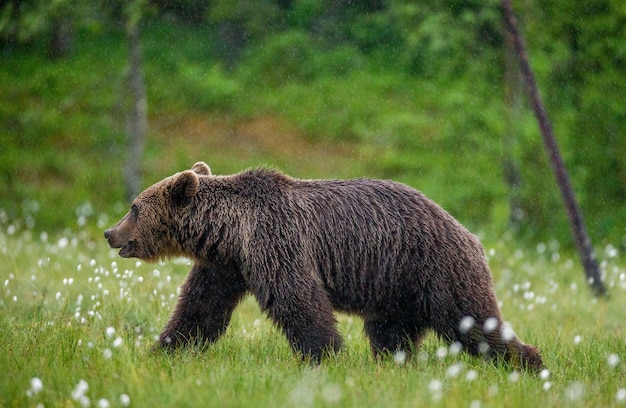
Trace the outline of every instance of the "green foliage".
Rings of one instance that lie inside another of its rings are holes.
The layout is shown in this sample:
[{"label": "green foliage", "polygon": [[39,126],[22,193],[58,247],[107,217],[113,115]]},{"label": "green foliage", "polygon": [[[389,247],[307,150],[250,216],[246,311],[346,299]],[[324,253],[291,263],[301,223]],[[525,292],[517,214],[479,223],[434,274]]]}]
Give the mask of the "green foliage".
[{"label": "green foliage", "polygon": [[252,84],[275,87],[284,83],[295,82],[306,82],[313,78],[319,72],[313,64],[313,60],[320,49],[315,42],[306,32],[298,31],[290,31],[271,37],[268,41],[250,50],[249,56],[244,57],[244,66],[248,69],[244,76]]},{"label": "green foliage", "polygon": [[28,42],[34,38],[51,32],[53,23],[60,18],[67,18],[73,16],[75,11],[74,7],[80,3],[72,0],[58,0],[54,1],[42,0],[35,1],[9,1],[3,2],[0,11],[0,35],[5,38],[12,38],[20,42]]},{"label": "green foliage", "polygon": [[159,12],[176,16],[184,21],[194,23],[200,23],[206,19],[211,3],[203,0],[178,0],[174,1],[168,0],[153,0],[149,3],[154,6]]},{"label": "green foliage", "polygon": [[326,10],[328,5],[326,1],[312,0],[297,0],[292,2],[291,6],[287,13],[287,20],[289,25],[296,28],[309,30],[313,27]]},{"label": "green foliage", "polygon": [[209,14],[209,22],[216,24],[227,22],[238,23],[245,32],[244,37],[251,38],[256,38],[265,36],[271,33],[276,28],[280,18],[278,7],[275,3],[261,0],[240,0],[236,1],[220,0],[212,2]]},{"label": "green foliage", "polygon": [[186,91],[184,96],[187,100],[186,104],[201,110],[212,110],[221,109],[227,111],[232,109],[235,99],[241,92],[241,88],[237,82],[226,76],[222,68],[218,64],[207,70],[206,67],[189,64],[182,64],[179,70],[181,85],[185,86]]}]

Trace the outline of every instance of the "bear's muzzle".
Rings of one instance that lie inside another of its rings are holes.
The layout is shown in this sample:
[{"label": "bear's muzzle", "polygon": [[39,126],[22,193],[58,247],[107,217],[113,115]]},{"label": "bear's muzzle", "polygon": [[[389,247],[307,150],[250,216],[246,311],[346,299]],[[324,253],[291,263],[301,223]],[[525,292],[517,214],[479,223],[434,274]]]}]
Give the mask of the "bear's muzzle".
[{"label": "bear's muzzle", "polygon": [[111,248],[116,249],[120,248],[119,255],[124,258],[129,258],[133,256],[133,241],[128,241],[124,242],[118,239],[118,238],[114,233],[114,227],[105,231],[104,235],[108,243]]}]

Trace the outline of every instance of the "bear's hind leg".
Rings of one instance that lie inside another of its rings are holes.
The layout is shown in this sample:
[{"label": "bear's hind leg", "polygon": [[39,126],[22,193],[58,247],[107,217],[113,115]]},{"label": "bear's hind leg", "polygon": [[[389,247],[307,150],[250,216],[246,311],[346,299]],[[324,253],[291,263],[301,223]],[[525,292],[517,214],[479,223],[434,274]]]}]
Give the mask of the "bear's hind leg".
[{"label": "bear's hind leg", "polygon": [[412,320],[403,320],[403,321],[383,319],[365,319],[364,324],[364,330],[370,341],[372,353],[377,357],[385,353],[394,353],[400,350],[410,353],[418,346],[426,329],[420,325],[418,321]]},{"label": "bear's hind leg", "polygon": [[167,325],[160,336],[159,346],[171,349],[187,344],[199,344],[216,341],[225,331],[234,309],[246,292],[246,286],[244,280],[236,270],[195,264],[192,268],[185,282],[181,288],[181,293],[174,311]]},{"label": "bear's hind leg", "polygon": [[431,289],[430,309],[431,313],[430,320],[434,331],[445,340],[451,343],[458,342],[462,345],[464,351],[476,356],[482,356],[496,360],[501,359],[515,367],[533,370],[541,369],[543,364],[539,351],[533,347],[523,344],[510,329],[505,326],[497,302],[490,273],[486,263],[482,263],[465,272],[463,276],[468,276],[472,278],[445,285],[441,284]]},{"label": "bear's hind leg", "polygon": [[540,371],[544,366],[540,353],[535,347],[522,343],[510,327],[506,326],[500,317],[491,317],[483,321],[479,321],[468,333],[467,340],[465,344],[470,353],[476,355],[482,354],[493,359],[502,359],[508,363],[515,367],[532,371]]},{"label": "bear's hind leg", "polygon": [[533,371],[537,371],[543,368],[543,363],[539,352],[535,347],[522,343],[512,330],[506,326],[499,315],[476,319],[467,316],[462,318],[457,326],[448,325],[445,329],[440,326],[436,330],[444,339],[451,343],[458,342],[462,345],[463,350],[474,356],[482,356],[492,359],[501,359],[515,367]]}]

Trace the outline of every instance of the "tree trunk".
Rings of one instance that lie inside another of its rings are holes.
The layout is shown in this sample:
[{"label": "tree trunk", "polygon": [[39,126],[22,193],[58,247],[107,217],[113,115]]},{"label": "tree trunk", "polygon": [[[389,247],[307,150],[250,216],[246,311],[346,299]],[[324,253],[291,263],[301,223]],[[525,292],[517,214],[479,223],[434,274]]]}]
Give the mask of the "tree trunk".
[{"label": "tree trunk", "polygon": [[503,140],[504,148],[503,165],[505,182],[508,188],[509,206],[509,228],[514,231],[518,231],[524,216],[524,212],[521,203],[521,192],[522,180],[519,163],[517,162],[515,153],[519,140],[519,132],[516,128],[516,123],[518,123],[521,115],[521,102],[520,97],[523,91],[521,78],[518,66],[515,63],[515,51],[512,37],[508,31],[505,35],[505,55],[504,96],[506,108],[506,120],[507,124]]},{"label": "tree trunk", "polygon": [[126,32],[129,49],[129,67],[128,80],[132,103],[127,123],[127,133],[129,149],[129,154],[126,169],[126,185],[127,199],[131,202],[141,191],[141,159],[143,154],[147,129],[147,100],[141,65],[141,51],[139,33],[139,22],[129,17],[126,27]]},{"label": "tree trunk", "polygon": [[48,44],[48,56],[52,59],[58,59],[65,56],[71,52],[74,40],[74,34],[73,25],[71,19],[66,17],[56,17],[58,18],[53,18],[52,27]]},{"label": "tree trunk", "polygon": [[243,26],[239,21],[233,20],[227,20],[219,23],[217,31],[220,40],[219,43],[219,49],[228,71],[233,71],[239,61],[242,52],[248,40],[248,36]]},{"label": "tree trunk", "polygon": [[606,289],[601,279],[599,268],[587,230],[563,161],[549,119],[537,88],[535,78],[529,63],[523,40],[519,31],[510,0],[501,0],[502,10],[506,26],[513,39],[526,89],[532,107],[539,124],[543,138],[562,196],[568,215],[575,243],[579,253],[589,285],[597,296],[606,295]]}]

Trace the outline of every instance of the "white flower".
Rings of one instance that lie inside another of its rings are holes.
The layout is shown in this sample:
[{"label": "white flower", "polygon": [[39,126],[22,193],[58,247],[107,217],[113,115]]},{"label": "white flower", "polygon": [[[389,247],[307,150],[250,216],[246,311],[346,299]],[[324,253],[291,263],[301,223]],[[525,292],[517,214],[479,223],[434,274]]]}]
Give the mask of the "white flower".
[{"label": "white flower", "polygon": [[501,330],[501,337],[503,341],[507,342],[512,340],[515,336],[515,334],[511,326],[505,323],[502,327]]},{"label": "white flower", "polygon": [[60,249],[62,249],[68,246],[69,242],[68,238],[64,237],[63,237],[58,240],[57,245]]},{"label": "white flower", "polygon": [[490,317],[485,321],[484,326],[483,328],[486,333],[489,333],[496,329],[496,328],[498,324],[498,320],[494,317]]},{"label": "white flower", "polygon": [[607,360],[610,367],[615,367],[619,364],[620,360],[619,356],[617,354],[613,353],[609,355]]},{"label": "white flower", "polygon": [[114,327],[107,327],[105,331],[106,335],[108,338],[112,338],[116,331]]},{"label": "white flower", "polygon": [[325,401],[330,404],[334,404],[340,400],[342,396],[342,391],[340,386],[337,384],[330,383],[332,384],[327,384],[323,386],[322,391],[322,395]]},{"label": "white flower", "polygon": [[71,396],[74,401],[81,401],[82,397],[84,397],[86,392],[90,389],[87,382],[81,379],[72,392]]},{"label": "white flower", "polygon": [[466,375],[466,380],[470,382],[476,380],[478,377],[478,373],[476,370],[472,369],[469,369]]},{"label": "white flower", "polygon": [[428,387],[431,392],[434,393],[441,391],[442,387],[442,382],[438,380],[434,379],[429,383]]},{"label": "white flower", "polygon": [[467,333],[474,326],[475,320],[472,316],[466,316],[461,319],[459,326],[461,333]]},{"label": "white flower", "polygon": [[461,371],[462,367],[460,363],[455,363],[448,367],[447,371],[446,372],[446,376],[449,378],[454,378],[458,376]]},{"label": "white flower", "polygon": [[395,352],[393,358],[395,363],[399,365],[401,365],[405,363],[407,356],[407,352],[403,350],[399,350]]},{"label": "white flower", "polygon": [[122,338],[118,336],[114,341],[112,345],[113,345],[114,348],[117,348],[121,346],[123,342],[123,340]]},{"label": "white flower", "polygon": [[582,399],[585,394],[585,388],[583,383],[578,381],[573,381],[575,382],[571,382],[565,392],[566,397],[571,401],[576,401]]},{"label": "white flower", "polygon": [[35,395],[41,391],[42,391],[43,387],[43,383],[41,379],[37,377],[33,377],[30,382],[31,387],[30,390],[32,393],[32,395]]}]

